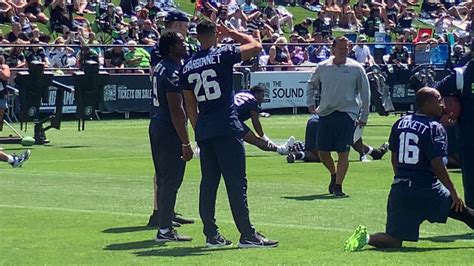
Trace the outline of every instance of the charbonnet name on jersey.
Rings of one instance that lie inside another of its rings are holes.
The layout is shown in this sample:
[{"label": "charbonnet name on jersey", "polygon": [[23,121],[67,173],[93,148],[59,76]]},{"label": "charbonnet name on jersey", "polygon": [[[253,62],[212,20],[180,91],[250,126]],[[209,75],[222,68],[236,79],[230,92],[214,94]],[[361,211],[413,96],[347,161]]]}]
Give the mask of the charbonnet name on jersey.
[{"label": "charbonnet name on jersey", "polygon": [[201,57],[188,61],[183,68],[183,74],[185,74],[190,71],[205,66],[209,65],[218,64],[220,63],[220,58],[221,54],[219,53],[217,54],[210,54],[204,57]]}]

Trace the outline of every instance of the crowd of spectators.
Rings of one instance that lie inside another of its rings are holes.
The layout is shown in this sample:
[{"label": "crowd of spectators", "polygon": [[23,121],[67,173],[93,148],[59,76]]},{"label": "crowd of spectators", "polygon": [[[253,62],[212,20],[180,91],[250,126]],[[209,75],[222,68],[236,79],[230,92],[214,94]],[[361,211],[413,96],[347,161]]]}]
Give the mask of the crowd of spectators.
[{"label": "crowd of spectators", "polygon": [[[420,64],[446,60],[448,66],[457,66],[468,51],[467,44],[470,40],[471,22],[474,12],[474,5],[471,1],[455,0],[402,0],[360,0],[352,6],[348,0],[280,0],[279,5],[273,0],[197,0],[197,9],[189,25],[190,38],[195,36],[195,26],[200,17],[204,16],[247,34],[253,34],[258,30],[264,48],[257,62],[268,70],[295,70],[298,66],[319,63],[331,55],[331,43],[335,35],[345,34],[356,44],[352,46],[350,56],[363,64],[392,64],[401,68],[412,63]],[[3,47],[2,52],[9,66],[15,68],[27,67],[32,60],[42,61],[47,67],[65,69],[79,66],[87,60],[93,60],[108,68],[117,68],[115,72],[147,72],[151,65],[150,53],[159,40],[167,12],[174,4],[168,0],[122,0],[120,5],[115,5],[109,0],[91,1],[81,0],[0,0],[0,23],[11,25],[10,32],[0,33],[0,42],[6,44],[35,44],[30,47]],[[298,6],[313,11],[315,15],[297,22],[285,6]],[[415,28],[415,19],[430,23],[435,27],[423,29]],[[104,34],[108,39],[108,43],[117,46],[103,48],[95,46],[104,42]],[[85,13],[94,14],[95,20],[91,23],[83,17]],[[39,23],[46,25],[50,32],[40,32]],[[417,5],[422,7],[418,15],[414,10]],[[57,47],[47,47],[46,44],[61,45]],[[393,45],[384,45],[380,43],[396,43]]]}]

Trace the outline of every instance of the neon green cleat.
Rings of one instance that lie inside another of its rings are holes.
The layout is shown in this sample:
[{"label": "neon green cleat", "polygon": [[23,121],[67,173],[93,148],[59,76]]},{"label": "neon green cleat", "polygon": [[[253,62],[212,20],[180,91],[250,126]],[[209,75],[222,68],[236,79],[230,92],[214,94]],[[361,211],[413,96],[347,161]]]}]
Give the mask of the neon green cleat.
[{"label": "neon green cleat", "polygon": [[354,252],[360,250],[367,244],[368,244],[368,234],[367,229],[364,225],[359,225],[352,235],[348,239],[345,244],[344,250],[347,252]]}]

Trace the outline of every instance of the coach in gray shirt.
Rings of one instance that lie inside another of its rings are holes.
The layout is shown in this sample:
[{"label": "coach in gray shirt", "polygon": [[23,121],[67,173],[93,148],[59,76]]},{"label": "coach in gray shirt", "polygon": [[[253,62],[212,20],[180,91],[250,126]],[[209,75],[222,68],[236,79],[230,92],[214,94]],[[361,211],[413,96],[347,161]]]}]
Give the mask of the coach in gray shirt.
[{"label": "coach in gray shirt", "polygon": [[[335,39],[332,45],[332,52],[334,56],[318,64],[308,83],[307,96],[307,103],[310,112],[319,114],[320,119],[317,137],[317,146],[321,161],[331,174],[331,181],[329,187],[329,193],[339,197],[345,196],[342,190],[342,184],[349,166],[349,151],[353,141],[353,134],[356,126],[363,127],[367,124],[369,109],[370,96],[369,83],[364,68],[358,62],[347,57],[349,49],[348,40],[345,36],[340,36]],[[336,151],[338,155],[337,169],[331,155],[331,151]],[[319,105],[316,109],[315,102],[315,97],[316,93],[320,99]]]}]

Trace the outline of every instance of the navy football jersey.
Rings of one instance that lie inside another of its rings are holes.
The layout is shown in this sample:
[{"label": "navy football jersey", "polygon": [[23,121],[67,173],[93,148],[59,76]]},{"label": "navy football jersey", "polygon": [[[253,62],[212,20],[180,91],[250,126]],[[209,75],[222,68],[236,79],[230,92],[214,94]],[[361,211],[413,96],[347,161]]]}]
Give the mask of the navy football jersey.
[{"label": "navy football jersey", "polygon": [[242,124],[238,119],[237,112],[234,103],[233,76],[233,65],[241,60],[241,55],[238,47],[231,45],[226,45],[218,48],[214,47],[209,49],[199,51],[184,63],[180,70],[179,76],[180,84],[180,89],[193,91],[198,103],[199,113],[195,130],[196,140],[200,141],[218,136],[231,135],[240,137],[243,132]]},{"label": "navy football jersey", "polygon": [[180,65],[173,61],[167,59],[163,59],[155,66],[152,81],[152,88],[153,86],[152,95],[152,106],[151,119],[155,119],[172,124],[172,122],[166,95],[169,92],[183,93],[179,86],[178,70]]},{"label": "navy football jersey", "polygon": [[416,114],[410,114],[401,118],[393,125],[390,136],[389,143],[389,149],[396,153],[398,162],[396,171],[397,173],[396,178],[404,178],[423,181],[431,181],[435,176],[431,164],[431,160],[437,157],[442,157],[447,156],[447,135],[443,126],[438,122],[432,118],[427,116]]},{"label": "navy football jersey", "polygon": [[251,111],[256,111],[254,112],[260,113],[261,110],[260,105],[254,95],[249,91],[245,90],[235,94],[234,99],[234,103],[236,106],[238,114],[238,117],[240,121],[244,121],[248,120],[251,116]]}]

